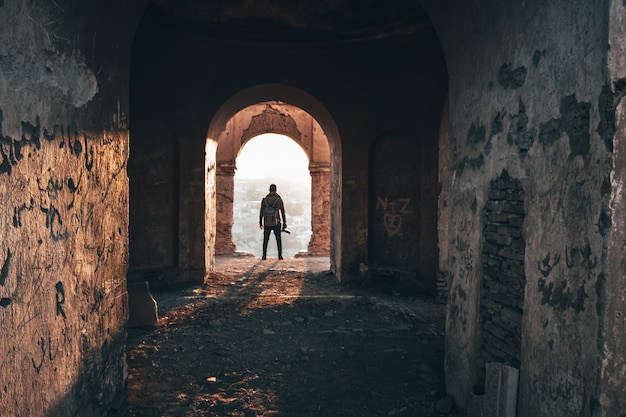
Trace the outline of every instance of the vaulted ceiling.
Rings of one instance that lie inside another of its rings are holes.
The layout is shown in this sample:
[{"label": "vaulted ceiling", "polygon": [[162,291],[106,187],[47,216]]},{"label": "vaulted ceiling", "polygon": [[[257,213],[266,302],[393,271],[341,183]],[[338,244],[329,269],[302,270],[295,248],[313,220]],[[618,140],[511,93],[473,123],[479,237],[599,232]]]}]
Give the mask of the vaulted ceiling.
[{"label": "vaulted ceiling", "polygon": [[417,35],[424,30],[432,30],[427,16],[417,1],[413,0],[273,0],[269,1],[257,0],[155,0],[147,9],[146,18],[162,22],[167,22],[170,27],[174,26],[179,30],[197,33],[214,37],[242,40],[249,39],[275,41],[328,41],[351,42],[389,37],[404,37]]}]

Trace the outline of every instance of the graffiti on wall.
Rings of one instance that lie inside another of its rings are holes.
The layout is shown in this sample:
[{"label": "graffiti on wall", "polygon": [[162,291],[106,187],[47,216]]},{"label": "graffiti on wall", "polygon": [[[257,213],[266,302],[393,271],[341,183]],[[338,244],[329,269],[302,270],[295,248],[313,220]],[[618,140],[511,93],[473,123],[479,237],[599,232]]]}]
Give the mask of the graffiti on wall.
[{"label": "graffiti on wall", "polygon": [[396,236],[401,237],[402,233],[403,218],[408,215],[412,214],[413,212],[410,208],[411,198],[404,198],[390,199],[387,197],[382,198],[378,197],[375,209],[382,212],[383,225],[388,237],[392,237]]},{"label": "graffiti on wall", "polygon": [[[119,255],[118,246],[123,245],[124,233],[120,223],[108,223],[102,214],[112,215],[110,202],[120,201],[124,194],[119,192],[125,185],[117,180],[124,179],[127,158],[124,140],[114,140],[115,135],[99,138],[89,137],[71,127],[55,126],[52,132],[42,129],[38,118],[36,125],[22,123],[23,133],[20,140],[0,135],[0,180],[7,189],[20,191],[10,193],[6,202],[11,228],[7,233],[0,255],[0,319],[3,323],[3,336],[21,348],[19,357],[11,359],[17,364],[28,365],[33,372],[45,378],[57,368],[45,366],[70,349],[86,349],[90,340],[79,346],[68,329],[76,325],[76,321],[94,321],[92,327],[97,327],[105,297],[104,282],[94,277],[102,265],[107,266],[109,257]],[[40,172],[29,169],[37,152],[42,152],[43,167]],[[59,277],[72,273],[80,284],[80,288]],[[0,360],[0,377],[13,371]],[[81,304],[72,302],[80,290]],[[0,395],[9,395],[6,385]],[[81,229],[88,229],[90,234],[81,234]],[[0,133],[2,130],[2,119],[0,110]],[[62,243],[73,239],[77,242]]]},{"label": "graffiti on wall", "polygon": [[565,246],[565,265],[568,270],[581,269],[587,272],[587,278],[580,282],[573,278],[580,275],[578,274],[569,275],[570,279],[549,282],[547,279],[551,274],[552,270],[559,264],[562,257],[559,253],[553,254],[549,253],[541,260],[537,262],[538,269],[543,277],[538,280],[538,290],[542,296],[541,303],[552,307],[560,311],[564,311],[569,308],[577,312],[585,311],[585,301],[590,296],[586,293],[585,286],[592,274],[591,271],[597,266],[598,262],[597,256],[593,255],[589,243],[581,246]]}]

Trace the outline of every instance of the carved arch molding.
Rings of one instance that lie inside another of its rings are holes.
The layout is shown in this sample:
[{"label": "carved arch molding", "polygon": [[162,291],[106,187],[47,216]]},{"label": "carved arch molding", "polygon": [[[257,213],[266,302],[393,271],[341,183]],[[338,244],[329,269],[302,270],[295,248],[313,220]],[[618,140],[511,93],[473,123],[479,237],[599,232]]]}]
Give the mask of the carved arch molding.
[{"label": "carved arch molding", "polygon": [[252,116],[249,126],[243,132],[241,139],[241,145],[245,144],[249,140],[264,133],[278,133],[289,137],[301,143],[302,139],[302,135],[298,128],[296,121],[289,115],[282,113],[267,102],[262,112],[263,113]]}]

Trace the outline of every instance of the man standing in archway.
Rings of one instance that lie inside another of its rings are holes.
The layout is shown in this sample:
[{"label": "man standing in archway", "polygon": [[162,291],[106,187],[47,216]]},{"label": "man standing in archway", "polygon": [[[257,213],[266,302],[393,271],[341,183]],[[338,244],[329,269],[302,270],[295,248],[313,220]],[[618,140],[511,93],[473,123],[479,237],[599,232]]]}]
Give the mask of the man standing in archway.
[{"label": "man standing in archway", "polygon": [[[269,236],[273,230],[276,239],[278,252],[278,259],[283,259],[282,252],[282,248],[281,231],[287,228],[283,199],[277,193],[277,188],[275,184],[271,184],[269,188],[269,193],[266,197],[262,199],[260,211],[259,224],[260,228],[264,230],[263,243],[263,251],[262,260],[266,259]],[[281,225],[282,218],[282,227]]]}]

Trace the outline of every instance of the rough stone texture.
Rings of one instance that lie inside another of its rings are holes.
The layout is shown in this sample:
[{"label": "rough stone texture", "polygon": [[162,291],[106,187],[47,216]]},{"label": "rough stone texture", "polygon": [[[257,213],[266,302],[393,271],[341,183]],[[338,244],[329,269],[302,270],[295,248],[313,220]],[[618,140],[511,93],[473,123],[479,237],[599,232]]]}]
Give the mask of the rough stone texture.
[{"label": "rough stone texture", "polygon": [[616,109],[619,132],[615,137],[616,152],[614,153],[613,170],[611,181],[612,189],[609,208],[611,215],[611,226],[608,234],[607,269],[607,274],[597,286],[597,291],[602,304],[599,308],[604,314],[602,326],[604,331],[598,341],[603,350],[601,369],[601,392],[600,402],[607,411],[606,415],[623,415],[626,408],[626,356],[624,352],[626,344],[626,281],[625,277],[626,263],[624,248],[626,226],[623,214],[626,209],[624,198],[624,182],[626,178],[624,147],[626,139],[626,111],[625,104],[622,99]]},{"label": "rough stone texture", "polygon": [[[446,366],[448,389],[462,407],[467,405],[469,394],[479,375],[473,368],[479,353],[477,333],[478,329],[481,238],[483,227],[481,214],[488,198],[489,183],[505,169],[520,182],[524,191],[526,216],[523,227],[526,284],[522,336],[518,416],[589,416],[600,412],[597,380],[602,351],[597,342],[604,314],[597,290],[603,281],[603,237],[599,226],[607,196],[601,190],[610,165],[604,139],[594,130],[602,118],[596,105],[605,83],[607,9],[581,1],[528,1],[517,4],[486,1],[455,9],[450,1],[425,3],[442,42],[450,75],[450,134],[455,168],[450,174],[450,197],[449,257],[450,293],[448,306]],[[476,140],[476,127],[496,121],[493,134],[487,132],[485,141]]]},{"label": "rough stone texture", "polygon": [[603,207],[610,222],[605,222],[607,247],[606,252],[606,271],[596,288],[599,300],[598,312],[602,314],[601,331],[597,342],[602,351],[600,370],[600,401],[603,416],[626,416],[626,253],[623,246],[626,241],[626,227],[624,216],[626,205],[624,194],[626,178],[626,102],[624,98],[626,91],[626,16],[626,5],[621,1],[611,1],[609,40],[610,49],[609,60],[610,83],[607,88],[609,92],[606,107],[607,113],[606,122],[599,125],[599,130],[604,127],[613,150],[610,179],[606,177],[603,191],[610,194],[609,202]]},{"label": "rough stone texture", "polygon": [[231,160],[227,162],[218,162],[216,173],[216,234],[215,255],[235,254],[236,250],[236,246],[233,241],[232,232],[232,227],[234,223],[234,183],[235,167]]},{"label": "rough stone texture", "polygon": [[128,70],[129,42],[119,42],[131,35],[136,13],[129,13],[117,20],[115,31],[103,23],[113,18],[112,10],[122,7],[121,2],[108,2],[106,10],[95,2],[88,11],[66,3],[64,9],[56,2],[7,0],[0,3],[0,194],[1,198],[0,295],[0,416],[104,416],[120,407],[125,395],[124,326],[127,316],[125,271],[128,263],[128,183],[126,165],[128,154]]},{"label": "rough stone texture", "polygon": [[306,256],[328,256],[330,252],[331,239],[330,232],[330,168],[329,163],[324,163],[310,164],[311,182],[311,228],[312,234],[307,249]]},{"label": "rough stone texture", "polygon": [[329,257],[288,258],[277,264],[250,257],[216,257],[216,265],[211,283],[154,291],[162,313],[157,329],[130,329],[127,352],[129,370],[128,403],[133,416],[144,417],[185,415],[211,417],[233,416],[248,417],[268,417],[277,416],[312,417],[453,416],[454,402],[445,393],[443,382],[443,330],[445,306],[423,297],[400,296],[395,292],[380,292],[376,286],[338,284],[328,273]]}]

